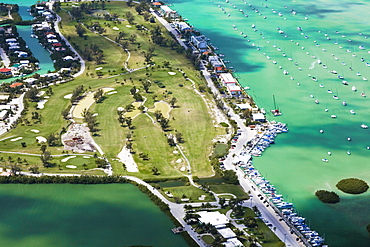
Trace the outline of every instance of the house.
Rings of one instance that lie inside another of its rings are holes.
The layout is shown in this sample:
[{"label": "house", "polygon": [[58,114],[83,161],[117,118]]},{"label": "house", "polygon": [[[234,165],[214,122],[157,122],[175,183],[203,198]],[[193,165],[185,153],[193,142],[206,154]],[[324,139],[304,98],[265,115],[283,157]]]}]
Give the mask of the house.
[{"label": "house", "polygon": [[167,6],[165,5],[161,5],[159,11],[163,17],[174,18],[176,18],[178,16],[177,12],[173,10]]},{"label": "house", "polygon": [[240,86],[233,84],[235,85],[228,85],[227,88],[228,92],[232,95],[240,95],[242,94],[242,90]]},{"label": "house", "polygon": [[231,73],[220,73],[220,76],[219,74],[222,83],[223,83],[224,86],[235,85],[239,82],[233,77]]},{"label": "house", "polygon": [[236,234],[229,228],[222,228],[224,229],[219,229],[218,232],[224,239],[228,239],[235,238],[236,236]]},{"label": "house", "polygon": [[207,42],[207,38],[203,35],[199,36],[191,36],[191,41],[195,47],[199,49],[200,52],[203,52],[207,50],[207,46],[208,46]]},{"label": "house", "polygon": [[5,75],[9,76],[7,75],[12,75],[11,69],[7,68],[1,68],[0,71],[1,74]]},{"label": "house", "polygon": [[242,103],[244,104],[236,104],[236,106],[240,108],[242,110],[247,110],[247,109],[251,111],[253,110],[251,109],[253,109],[251,105],[247,103]]},{"label": "house", "polygon": [[71,56],[67,56],[63,57],[63,60],[67,61],[68,60],[73,60],[75,59]]},{"label": "house", "polygon": [[209,56],[208,59],[208,61],[211,65],[213,69],[216,73],[219,73],[223,71],[224,67],[224,65],[220,60],[218,56]]},{"label": "house", "polygon": [[19,86],[22,86],[24,84],[22,83],[14,83],[12,84],[8,87],[15,88]]},{"label": "house", "polygon": [[229,239],[225,242],[222,244],[226,247],[242,247],[244,246],[242,242],[241,242],[236,238],[233,238]]},{"label": "house", "polygon": [[193,30],[193,28],[189,26],[186,22],[174,22],[174,24],[179,31],[180,29],[180,32],[192,32]]},{"label": "house", "polygon": [[28,66],[30,62],[28,61],[30,60],[21,60],[19,61],[22,66]]}]

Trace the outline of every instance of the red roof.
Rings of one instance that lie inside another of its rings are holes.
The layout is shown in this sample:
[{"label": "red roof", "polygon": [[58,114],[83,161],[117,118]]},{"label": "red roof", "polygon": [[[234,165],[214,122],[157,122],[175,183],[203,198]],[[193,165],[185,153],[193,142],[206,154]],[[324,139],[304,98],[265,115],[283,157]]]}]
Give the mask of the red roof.
[{"label": "red roof", "polygon": [[159,2],[154,2],[151,4],[158,6],[163,5]]},{"label": "red roof", "polygon": [[12,70],[10,69],[6,68],[2,68],[1,67],[0,72],[9,72]]},{"label": "red roof", "polygon": [[46,32],[45,35],[52,34],[54,35],[54,32]]},{"label": "red roof", "polygon": [[54,43],[51,45],[55,46],[59,46],[58,47],[63,45],[60,43]]},{"label": "red roof", "polygon": [[23,85],[23,83],[14,83],[9,86],[12,88],[13,88]]}]

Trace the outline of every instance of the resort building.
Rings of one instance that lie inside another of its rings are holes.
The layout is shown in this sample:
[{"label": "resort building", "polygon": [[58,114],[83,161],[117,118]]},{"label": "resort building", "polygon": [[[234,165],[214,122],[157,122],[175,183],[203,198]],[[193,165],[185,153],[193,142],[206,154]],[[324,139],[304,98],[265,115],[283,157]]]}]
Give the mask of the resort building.
[{"label": "resort building", "polygon": [[6,119],[8,111],[6,110],[2,110],[0,113],[0,120],[2,121]]},{"label": "resort building", "polygon": [[177,18],[178,15],[176,11],[172,10],[172,9],[165,5],[161,5],[159,11],[163,17],[171,18],[174,19],[172,18]]},{"label": "resort building", "polygon": [[236,85],[238,82],[232,75],[231,73],[220,73],[219,78],[220,76],[221,82],[222,82],[224,86],[232,85]]},{"label": "resort building", "polygon": [[253,121],[264,122],[266,122],[265,115],[261,113],[252,113],[252,115]]},{"label": "resort building", "polygon": [[186,22],[174,22],[175,27],[181,32],[183,33],[188,32],[192,32],[193,30],[193,28],[189,26]]},{"label": "resort building", "polygon": [[242,94],[242,90],[240,86],[233,84],[235,85],[231,85],[227,86],[227,89],[230,95],[231,94],[233,96],[238,96]]},{"label": "resort building", "polygon": [[217,211],[211,212],[203,211],[201,211],[196,213],[200,216],[199,221],[201,223],[206,224],[210,224],[215,227],[218,228],[225,228],[227,223],[229,223],[229,219],[223,214]]}]

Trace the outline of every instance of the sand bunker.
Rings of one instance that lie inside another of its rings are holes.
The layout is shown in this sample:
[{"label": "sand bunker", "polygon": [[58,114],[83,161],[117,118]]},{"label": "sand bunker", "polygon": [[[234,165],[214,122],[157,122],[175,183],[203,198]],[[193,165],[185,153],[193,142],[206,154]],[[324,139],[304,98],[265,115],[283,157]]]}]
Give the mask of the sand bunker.
[{"label": "sand bunker", "polygon": [[[90,92],[81,100],[80,100],[74,109],[72,114],[74,118],[83,118],[82,115],[82,111],[83,113],[84,109],[89,109],[92,104],[95,103],[94,97],[94,93],[96,92]],[[103,93],[105,93],[114,90],[113,88],[103,88]]]},{"label": "sand bunker", "polygon": [[126,170],[129,172],[139,172],[138,168],[134,160],[132,155],[129,150],[125,147],[124,147],[120,153],[119,153],[117,157],[118,157],[120,162],[124,163],[126,166]]},{"label": "sand bunker", "polygon": [[40,143],[46,143],[47,141],[47,139],[45,137],[40,136],[36,137],[36,138],[39,144]]},{"label": "sand bunker", "polygon": [[114,27],[111,29],[116,30],[118,31],[120,29],[118,27]]},{"label": "sand bunker", "polygon": [[67,162],[69,159],[77,157],[75,156],[70,156],[68,157],[67,157],[61,160],[61,162]]},{"label": "sand bunker", "polygon": [[130,25],[126,25],[126,27],[130,28],[132,26]]},{"label": "sand bunker", "polygon": [[111,92],[107,93],[108,95],[115,94],[118,92],[116,91]]},{"label": "sand bunker", "polygon": [[74,165],[73,165],[67,165],[66,168],[69,168],[74,169],[78,167]]},{"label": "sand bunker", "polygon": [[124,111],[124,108],[123,107],[119,107],[118,106],[117,111]]},{"label": "sand bunker", "polygon": [[104,67],[99,67],[94,70],[102,70],[103,68]]},{"label": "sand bunker", "polygon": [[35,129],[31,129],[30,131],[35,133],[39,133],[40,131]]},{"label": "sand bunker", "polygon": [[163,117],[168,118],[169,118],[169,114],[171,110],[171,108],[169,104],[165,102],[161,101],[162,102],[155,102],[154,105],[155,107],[153,108],[148,110],[149,112],[153,112],[153,113],[158,110],[162,113]]},{"label": "sand bunker", "polygon": [[168,72],[169,75],[176,75],[176,73],[174,72]]},{"label": "sand bunker", "polygon": [[45,94],[45,91],[41,91],[35,96],[40,97]]},{"label": "sand bunker", "polygon": [[92,158],[89,156],[83,156],[83,158]]},{"label": "sand bunker", "polygon": [[38,102],[37,105],[37,109],[44,109],[44,107],[45,103],[49,100],[42,100]]},{"label": "sand bunker", "polygon": [[182,159],[178,159],[177,161],[176,159],[176,163],[181,163],[182,161]]},{"label": "sand bunker", "polygon": [[64,96],[64,99],[71,99],[71,98],[73,94],[68,94]]},{"label": "sand bunker", "polygon": [[185,171],[186,170],[186,166],[185,168],[184,166],[180,168],[180,171]]},{"label": "sand bunker", "polygon": [[10,140],[11,141],[17,141],[23,139],[23,137],[19,137],[15,138]]}]

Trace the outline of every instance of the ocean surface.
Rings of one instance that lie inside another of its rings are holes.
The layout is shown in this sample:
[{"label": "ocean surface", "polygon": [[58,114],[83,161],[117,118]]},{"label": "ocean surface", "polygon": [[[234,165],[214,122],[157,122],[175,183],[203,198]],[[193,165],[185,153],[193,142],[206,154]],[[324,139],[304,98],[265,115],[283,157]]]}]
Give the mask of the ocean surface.
[{"label": "ocean surface", "polygon": [[[370,144],[370,129],[361,129],[361,124],[370,125],[370,81],[370,53],[370,32],[366,15],[370,12],[370,1],[284,1],[280,0],[268,1],[250,1],[234,0],[227,2],[219,0],[169,0],[168,4],[200,32],[208,37],[213,45],[218,48],[217,53],[225,54],[224,60],[229,60],[228,66],[232,67],[241,85],[251,87],[247,92],[252,96],[259,107],[266,109],[268,119],[288,123],[289,133],[280,135],[276,140],[276,144],[266,150],[261,157],[254,158],[254,164],[264,176],[274,184],[279,192],[284,195],[286,200],[293,202],[299,213],[306,218],[306,222],[323,237],[330,246],[344,246],[359,247],[370,246],[370,238],[365,226],[370,223],[370,191],[361,195],[350,195],[340,192],[335,186],[340,179],[353,177],[363,179],[370,184],[370,152],[367,148]],[[314,194],[319,188],[338,192],[342,202],[332,205],[321,203]],[[277,106],[284,115],[275,117],[269,111],[274,109],[273,96],[274,94]],[[357,91],[351,90],[354,85]],[[369,94],[364,98],[361,94]],[[342,105],[344,100],[348,106]],[[327,163],[321,159],[328,159]]]},{"label": "ocean surface", "polygon": [[54,184],[41,185],[9,184],[0,184],[0,214],[1,218],[0,227],[0,240],[1,246],[37,247],[42,246],[68,247],[73,246],[125,246],[140,245],[145,246],[168,247],[178,246],[183,247],[188,246],[181,236],[173,234],[170,229],[174,226],[168,217],[156,206],[149,200],[148,196],[138,190],[134,185],[127,184],[88,185]]},{"label": "ocean surface", "polygon": [[[39,59],[39,65],[40,69],[35,73],[41,74],[41,75],[55,70],[53,63],[50,57],[50,53],[39,44],[38,39],[32,38],[30,37],[32,33],[31,32],[32,26],[17,26],[17,31],[18,29],[19,36],[23,38],[29,47],[33,54],[35,58]],[[19,13],[23,20],[32,20],[32,17],[27,10],[31,5],[35,4],[35,1],[28,0],[24,1],[10,0],[0,1],[4,3],[14,4],[18,4],[19,8]],[[6,82],[8,83],[14,80],[14,78],[8,78],[10,79],[0,81],[2,82]],[[31,75],[26,75],[29,76]]]}]

